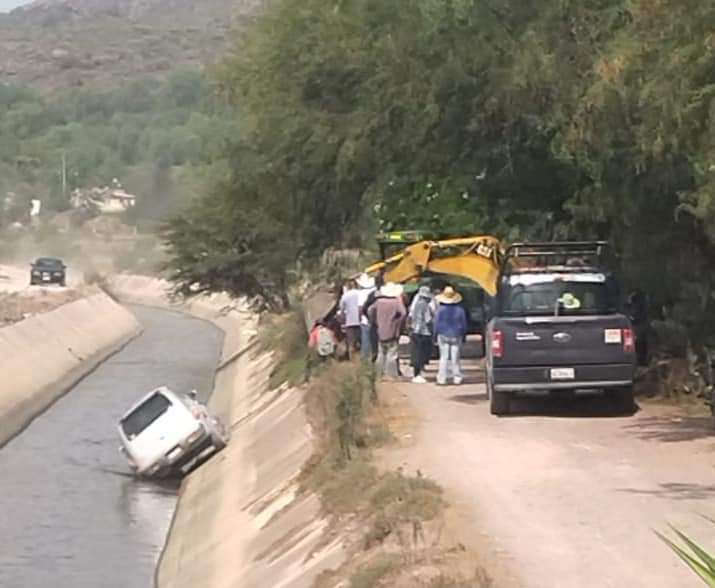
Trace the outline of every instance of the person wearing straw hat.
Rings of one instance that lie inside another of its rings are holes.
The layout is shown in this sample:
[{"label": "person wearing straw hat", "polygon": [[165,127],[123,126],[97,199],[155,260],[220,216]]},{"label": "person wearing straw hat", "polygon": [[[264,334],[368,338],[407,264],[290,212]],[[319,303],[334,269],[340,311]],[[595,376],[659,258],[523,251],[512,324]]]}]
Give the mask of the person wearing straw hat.
[{"label": "person wearing straw hat", "polygon": [[379,296],[369,309],[368,314],[371,322],[377,326],[378,346],[378,353],[376,361],[376,369],[378,376],[385,376],[391,378],[399,377],[398,358],[398,344],[403,322],[406,316],[406,310],[401,298],[403,289],[401,285],[393,283],[387,283],[380,289]]},{"label": "person wearing straw hat", "polygon": [[345,291],[341,297],[339,304],[339,316],[343,325],[348,349],[348,357],[352,358],[360,348],[361,330],[361,318],[360,314],[361,294],[357,284],[355,280],[348,280]]},{"label": "person wearing straw hat", "polygon": [[379,346],[377,332],[377,326],[369,317],[369,310],[375,302],[379,299],[381,290],[384,285],[384,272],[380,271],[374,278],[374,287],[363,304],[361,312],[362,316],[367,322],[369,326],[369,359],[374,363],[376,360]]},{"label": "person wearing straw hat", "polygon": [[447,286],[436,298],[439,305],[435,319],[435,332],[440,354],[437,385],[445,385],[450,375],[455,385],[461,384],[463,379],[461,368],[461,347],[467,331],[466,313],[461,305],[462,297],[453,287]]},{"label": "person wearing straw hat", "polygon": [[375,279],[363,272],[356,280],[359,291],[360,339],[360,351],[363,360],[368,361],[372,358],[372,342],[370,321],[364,311],[366,305],[369,298],[376,289]]},{"label": "person wearing straw hat", "polygon": [[411,305],[409,314],[410,322],[411,360],[413,368],[413,374],[412,383],[423,384],[427,382],[422,373],[431,356],[433,343],[433,330],[434,316],[432,308],[432,292],[428,286],[421,286],[414,298]]}]

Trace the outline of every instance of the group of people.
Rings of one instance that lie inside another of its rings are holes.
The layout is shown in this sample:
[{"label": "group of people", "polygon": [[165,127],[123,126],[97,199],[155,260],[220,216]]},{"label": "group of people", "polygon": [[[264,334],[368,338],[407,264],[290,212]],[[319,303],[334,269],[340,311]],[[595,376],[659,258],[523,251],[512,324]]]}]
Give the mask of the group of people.
[{"label": "group of people", "polygon": [[383,377],[395,379],[402,376],[399,359],[399,339],[405,330],[409,331],[411,348],[412,382],[419,384],[427,383],[423,371],[431,359],[435,343],[439,350],[439,364],[437,384],[444,385],[450,380],[456,385],[462,384],[461,350],[467,334],[467,314],[461,303],[463,298],[453,287],[447,286],[440,292],[434,292],[427,286],[421,286],[410,303],[407,298],[401,285],[394,283],[382,283],[381,277],[373,278],[363,274],[356,280],[349,281],[339,302],[338,317],[342,325],[350,358],[360,353],[362,360],[375,362],[378,374]]}]

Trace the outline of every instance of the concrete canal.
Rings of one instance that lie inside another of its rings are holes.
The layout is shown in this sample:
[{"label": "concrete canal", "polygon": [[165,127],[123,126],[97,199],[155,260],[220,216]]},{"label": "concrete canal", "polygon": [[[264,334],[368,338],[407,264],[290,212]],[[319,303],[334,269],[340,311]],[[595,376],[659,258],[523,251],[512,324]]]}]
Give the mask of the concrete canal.
[{"label": "concrete canal", "polygon": [[0,510],[3,521],[0,537],[0,585],[4,588],[45,588],[52,585],[79,588],[150,588],[176,503],[176,487],[141,482],[131,478],[124,456],[118,452],[117,420],[130,405],[150,389],[164,384],[178,391],[198,390],[204,399],[212,387],[213,377],[220,353],[223,333],[210,324],[170,311],[132,307],[144,327],[144,333],[91,374],[0,451]]}]

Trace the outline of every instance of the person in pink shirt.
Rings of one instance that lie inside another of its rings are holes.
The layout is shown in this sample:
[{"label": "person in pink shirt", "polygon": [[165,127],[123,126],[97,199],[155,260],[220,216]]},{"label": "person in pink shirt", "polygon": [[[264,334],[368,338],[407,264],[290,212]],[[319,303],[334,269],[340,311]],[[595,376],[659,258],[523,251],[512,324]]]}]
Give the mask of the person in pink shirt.
[{"label": "person in pink shirt", "polygon": [[378,338],[378,354],[376,362],[376,369],[379,376],[394,378],[399,377],[398,360],[398,345],[403,323],[407,313],[401,297],[403,291],[402,286],[394,283],[388,283],[380,289],[378,299],[369,307],[368,314],[371,322],[376,325]]}]

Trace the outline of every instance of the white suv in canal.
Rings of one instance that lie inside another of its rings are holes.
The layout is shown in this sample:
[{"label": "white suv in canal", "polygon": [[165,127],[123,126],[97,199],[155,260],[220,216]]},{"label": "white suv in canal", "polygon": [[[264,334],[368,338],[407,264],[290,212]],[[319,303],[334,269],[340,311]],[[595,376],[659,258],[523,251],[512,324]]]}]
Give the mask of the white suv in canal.
[{"label": "white suv in canal", "polygon": [[131,408],[120,421],[118,428],[122,444],[120,449],[126,456],[132,469],[140,476],[159,477],[185,473],[201,459],[223,449],[228,441],[228,435],[221,423],[207,412],[206,407],[197,401],[195,391],[188,395],[178,395],[166,387],[160,387],[149,393]]}]

